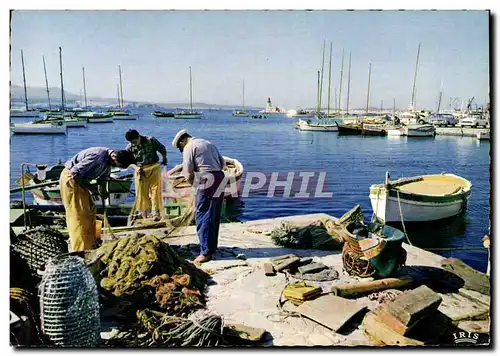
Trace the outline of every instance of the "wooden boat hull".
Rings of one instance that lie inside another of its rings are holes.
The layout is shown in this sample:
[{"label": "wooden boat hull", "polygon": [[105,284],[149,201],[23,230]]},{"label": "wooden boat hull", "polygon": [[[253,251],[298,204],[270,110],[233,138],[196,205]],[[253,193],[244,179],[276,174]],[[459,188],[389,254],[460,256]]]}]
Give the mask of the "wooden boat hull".
[{"label": "wooden boat hull", "polygon": [[344,135],[361,135],[362,133],[362,126],[360,125],[346,124],[338,124],[338,130],[339,134]]},{"label": "wooden boat hull", "polygon": [[11,132],[14,134],[21,134],[25,135],[30,134],[67,134],[67,126],[64,124],[59,125],[57,124],[33,124],[30,123],[26,124],[14,124],[11,128]]},{"label": "wooden boat hull", "polygon": [[423,125],[411,125],[404,127],[404,135],[410,137],[434,137],[436,134],[436,128],[432,125],[425,124]]},{"label": "wooden boat hull", "polygon": [[175,114],[174,117],[174,119],[201,119],[202,117],[202,115],[200,114],[185,114],[187,115],[179,114]]},{"label": "wooden boat hull", "polygon": [[298,127],[299,131],[310,131],[331,132],[336,132],[338,131],[338,127],[337,125],[315,124],[311,124],[306,121],[302,120],[299,120]]},{"label": "wooden boat hull", "polygon": [[[466,209],[467,203],[471,193],[471,183],[465,179],[452,174],[444,174],[440,175],[427,175],[419,177],[407,178],[392,182],[387,186],[383,184],[375,184],[370,187],[370,199],[373,211],[377,219],[383,223],[392,222],[401,222],[401,212],[403,217],[403,222],[418,222],[439,220],[451,217],[461,213]],[[404,185],[398,186],[399,183],[404,182],[414,183],[423,182],[428,179],[430,189],[434,183],[436,189],[439,189],[440,178],[446,183],[448,180],[448,187],[443,189],[453,188],[452,183],[461,189],[455,193],[447,194],[430,194],[416,193],[405,190]],[[433,179],[437,182],[432,183]]]},{"label": "wooden boat hull", "polygon": [[381,136],[385,136],[387,133],[387,131],[383,128],[376,125],[368,125],[364,124],[362,130],[362,135]]},{"label": "wooden boat hull", "polygon": [[152,114],[154,117],[163,118],[172,118],[176,115],[174,113],[164,112],[152,112]]}]

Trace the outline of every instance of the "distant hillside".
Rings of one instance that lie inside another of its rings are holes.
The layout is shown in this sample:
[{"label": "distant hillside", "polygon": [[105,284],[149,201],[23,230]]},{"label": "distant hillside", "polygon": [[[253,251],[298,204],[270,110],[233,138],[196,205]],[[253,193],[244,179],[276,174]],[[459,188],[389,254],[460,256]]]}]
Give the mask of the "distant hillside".
[{"label": "distant hillside", "polygon": [[[47,96],[46,89],[42,87],[27,87],[27,93],[30,106],[34,104],[43,105],[47,104]],[[142,101],[124,100],[124,105],[141,105],[141,104],[172,108],[181,108],[188,107],[190,103],[163,103]],[[11,103],[19,105],[24,103],[24,87],[16,85],[11,85]],[[211,104],[199,102],[194,102],[192,107],[201,108],[225,108],[230,109],[235,108],[239,108],[241,104],[231,105],[227,105]],[[109,105],[116,105],[118,99],[114,98],[88,97],[87,100],[91,101],[95,104],[104,106]],[[50,97],[51,104],[57,105],[61,100],[61,89],[58,87],[49,87]],[[81,96],[76,94],[65,91],[66,102],[70,105],[75,102],[82,100]],[[247,107],[248,110],[258,110],[263,109],[260,107]]]}]

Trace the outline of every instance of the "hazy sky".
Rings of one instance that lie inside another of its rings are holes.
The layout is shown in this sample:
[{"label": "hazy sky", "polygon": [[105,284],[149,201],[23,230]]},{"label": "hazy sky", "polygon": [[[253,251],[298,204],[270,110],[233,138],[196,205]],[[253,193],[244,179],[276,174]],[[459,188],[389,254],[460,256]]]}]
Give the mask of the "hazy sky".
[{"label": "hazy sky", "polygon": [[11,82],[22,86],[20,50],[24,50],[27,86],[45,86],[42,58],[45,54],[50,86],[59,86],[59,46],[63,47],[64,86],[67,91],[78,94],[83,87],[81,66],[85,67],[88,96],[115,97],[119,63],[122,67],[124,98],[128,100],[168,102],[189,102],[189,65],[193,73],[193,100],[197,102],[240,105],[242,97],[242,80],[245,80],[245,101],[247,105],[264,106],[269,95],[277,106],[288,108],[315,107],[317,99],[317,72],[321,67],[323,40],[327,40],[323,103],[327,101],[329,42],[333,43],[331,106],[339,84],[342,48],[346,50],[341,107],[345,107],[347,91],[348,55],[352,54],[350,107],[366,107],[369,61],[372,63],[370,106],[379,107],[382,99],[385,107],[392,107],[394,97],[397,107],[407,107],[410,101],[418,43],[422,43],[417,80],[417,107],[435,108],[442,81],[444,90],[442,107],[448,107],[450,96],[465,99],[475,96],[478,103],[485,103],[489,94],[489,17],[486,11],[161,11],[16,11],[12,13],[11,34]]}]

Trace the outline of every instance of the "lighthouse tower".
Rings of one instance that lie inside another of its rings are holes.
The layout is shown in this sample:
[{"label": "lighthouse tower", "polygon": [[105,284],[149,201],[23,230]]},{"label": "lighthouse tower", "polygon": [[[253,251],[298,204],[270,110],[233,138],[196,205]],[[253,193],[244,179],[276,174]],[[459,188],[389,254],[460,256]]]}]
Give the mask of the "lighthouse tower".
[{"label": "lighthouse tower", "polygon": [[272,105],[270,97],[268,97],[268,98],[265,111],[268,112],[273,112],[274,110],[273,106]]}]

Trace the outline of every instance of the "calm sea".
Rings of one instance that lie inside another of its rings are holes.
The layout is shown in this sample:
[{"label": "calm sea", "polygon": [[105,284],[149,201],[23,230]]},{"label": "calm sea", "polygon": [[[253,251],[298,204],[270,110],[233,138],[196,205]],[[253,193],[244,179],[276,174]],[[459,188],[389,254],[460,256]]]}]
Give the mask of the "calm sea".
[{"label": "calm sea", "polygon": [[[10,186],[15,187],[15,181],[20,175],[21,162],[55,164],[60,160],[65,161],[79,151],[92,146],[104,146],[115,149],[123,148],[126,144],[124,133],[131,128],[136,128],[141,134],[156,136],[168,149],[169,168],[181,162],[181,154],[171,147],[172,138],[179,129],[186,128],[194,136],[206,138],[215,143],[223,155],[238,159],[243,164],[246,171],[262,172],[269,176],[273,172],[283,172],[279,179],[286,180],[286,172],[326,172],[324,191],[333,192],[333,198],[305,199],[285,198],[281,195],[269,197],[263,192],[252,194],[244,200],[244,206],[240,217],[241,221],[290,215],[324,212],[339,217],[354,206],[360,204],[367,220],[371,218],[372,211],[369,199],[369,185],[384,182],[386,171],[390,172],[391,179],[408,176],[446,172],[457,174],[471,181],[473,186],[467,214],[439,224],[420,224],[407,228],[412,243],[425,248],[482,247],[481,238],[489,232],[490,200],[490,143],[469,138],[438,136],[434,138],[404,138],[339,136],[335,133],[311,132],[301,132],[295,129],[292,118],[272,117],[265,120],[256,120],[249,118],[233,118],[230,111],[206,111],[204,120],[189,120],[157,119],[151,116],[150,111],[139,111],[139,121],[117,121],[107,124],[89,124],[87,128],[69,128],[68,136],[11,136]],[[486,271],[488,253],[483,249],[475,251],[447,251],[439,252],[442,256],[459,258],[479,270]],[[10,119],[14,122],[30,121],[27,119]],[[10,199],[21,199],[18,194]]]}]

